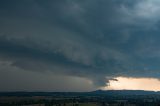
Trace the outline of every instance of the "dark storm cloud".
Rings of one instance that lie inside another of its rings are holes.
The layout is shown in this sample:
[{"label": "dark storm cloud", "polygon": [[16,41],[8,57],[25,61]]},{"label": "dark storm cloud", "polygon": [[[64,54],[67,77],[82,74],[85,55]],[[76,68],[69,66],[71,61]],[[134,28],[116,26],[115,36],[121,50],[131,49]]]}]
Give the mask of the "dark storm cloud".
[{"label": "dark storm cloud", "polygon": [[63,2],[58,0],[49,0],[45,1],[39,0],[17,0],[13,1],[9,0],[1,0],[0,7],[0,57],[2,61],[10,61],[12,66],[14,66],[24,70],[37,71],[51,71],[55,73],[80,77],[87,78],[93,81],[94,84],[100,86],[104,85],[109,80],[117,76],[150,77],[160,78],[158,73],[160,68],[158,64],[160,62],[159,47],[160,46],[159,39],[159,20],[160,18],[159,9],[160,2],[157,0],[137,0],[133,1],[123,0],[80,0],[64,0]]}]

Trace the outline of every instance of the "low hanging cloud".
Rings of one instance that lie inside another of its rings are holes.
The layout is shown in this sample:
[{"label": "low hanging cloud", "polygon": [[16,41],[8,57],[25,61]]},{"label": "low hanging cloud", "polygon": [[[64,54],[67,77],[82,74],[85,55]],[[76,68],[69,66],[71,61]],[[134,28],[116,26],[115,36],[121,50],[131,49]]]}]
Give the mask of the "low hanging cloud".
[{"label": "low hanging cloud", "polygon": [[157,0],[137,0],[133,1],[123,0],[120,1],[116,0],[84,0],[80,1],[76,0],[63,0],[65,1],[51,0],[44,1],[38,0],[17,0],[13,1],[9,0],[2,0],[0,4],[0,57],[1,61],[7,61],[11,62],[10,66],[13,66],[23,70],[30,71],[43,72],[50,71],[56,74],[68,75],[86,78],[92,81],[95,86],[104,86],[109,80],[113,80],[116,76],[139,77],[152,77],[159,78],[159,70],[160,68],[158,64],[160,61],[159,48],[160,44],[158,39],[160,39],[159,34],[159,15],[158,11],[160,10],[159,6],[160,2]]}]

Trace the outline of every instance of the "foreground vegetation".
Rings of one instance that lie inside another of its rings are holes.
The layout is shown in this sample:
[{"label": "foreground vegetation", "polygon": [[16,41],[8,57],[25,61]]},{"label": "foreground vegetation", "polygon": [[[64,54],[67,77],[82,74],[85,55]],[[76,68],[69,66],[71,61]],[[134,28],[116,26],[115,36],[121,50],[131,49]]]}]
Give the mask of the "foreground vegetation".
[{"label": "foreground vegetation", "polygon": [[130,93],[127,94],[125,90],[125,93],[120,92],[122,93],[121,94],[115,93],[117,94],[111,93],[97,92],[91,93],[14,93],[0,94],[0,106],[160,106],[160,96],[159,94],[145,93],[136,94],[134,90],[134,94]]}]

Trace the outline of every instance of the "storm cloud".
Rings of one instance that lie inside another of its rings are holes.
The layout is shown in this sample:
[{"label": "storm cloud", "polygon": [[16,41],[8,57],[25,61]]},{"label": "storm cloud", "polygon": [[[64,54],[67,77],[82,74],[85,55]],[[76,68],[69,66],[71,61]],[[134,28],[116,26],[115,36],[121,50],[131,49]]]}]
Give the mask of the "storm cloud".
[{"label": "storm cloud", "polygon": [[[81,0],[65,0],[61,1],[57,0],[49,0],[45,1],[41,0],[0,0],[0,59],[1,63],[7,64],[9,68],[8,73],[15,67],[19,70],[36,72],[37,73],[53,72],[54,74],[84,78],[92,81],[94,86],[97,87],[105,86],[107,82],[119,76],[134,77],[147,77],[160,78],[160,42],[159,44],[160,36],[159,24],[160,20],[160,0]],[[0,68],[1,72],[5,68]]]}]

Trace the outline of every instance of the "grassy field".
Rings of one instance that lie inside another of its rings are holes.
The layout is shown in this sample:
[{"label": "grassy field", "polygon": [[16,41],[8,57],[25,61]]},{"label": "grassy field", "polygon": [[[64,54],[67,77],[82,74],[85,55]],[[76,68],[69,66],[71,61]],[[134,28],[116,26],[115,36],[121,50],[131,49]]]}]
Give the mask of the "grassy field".
[{"label": "grassy field", "polygon": [[[99,106],[95,103],[80,103],[76,106]],[[68,103],[68,104],[65,105],[67,106],[73,106],[73,104],[72,103]]]}]

